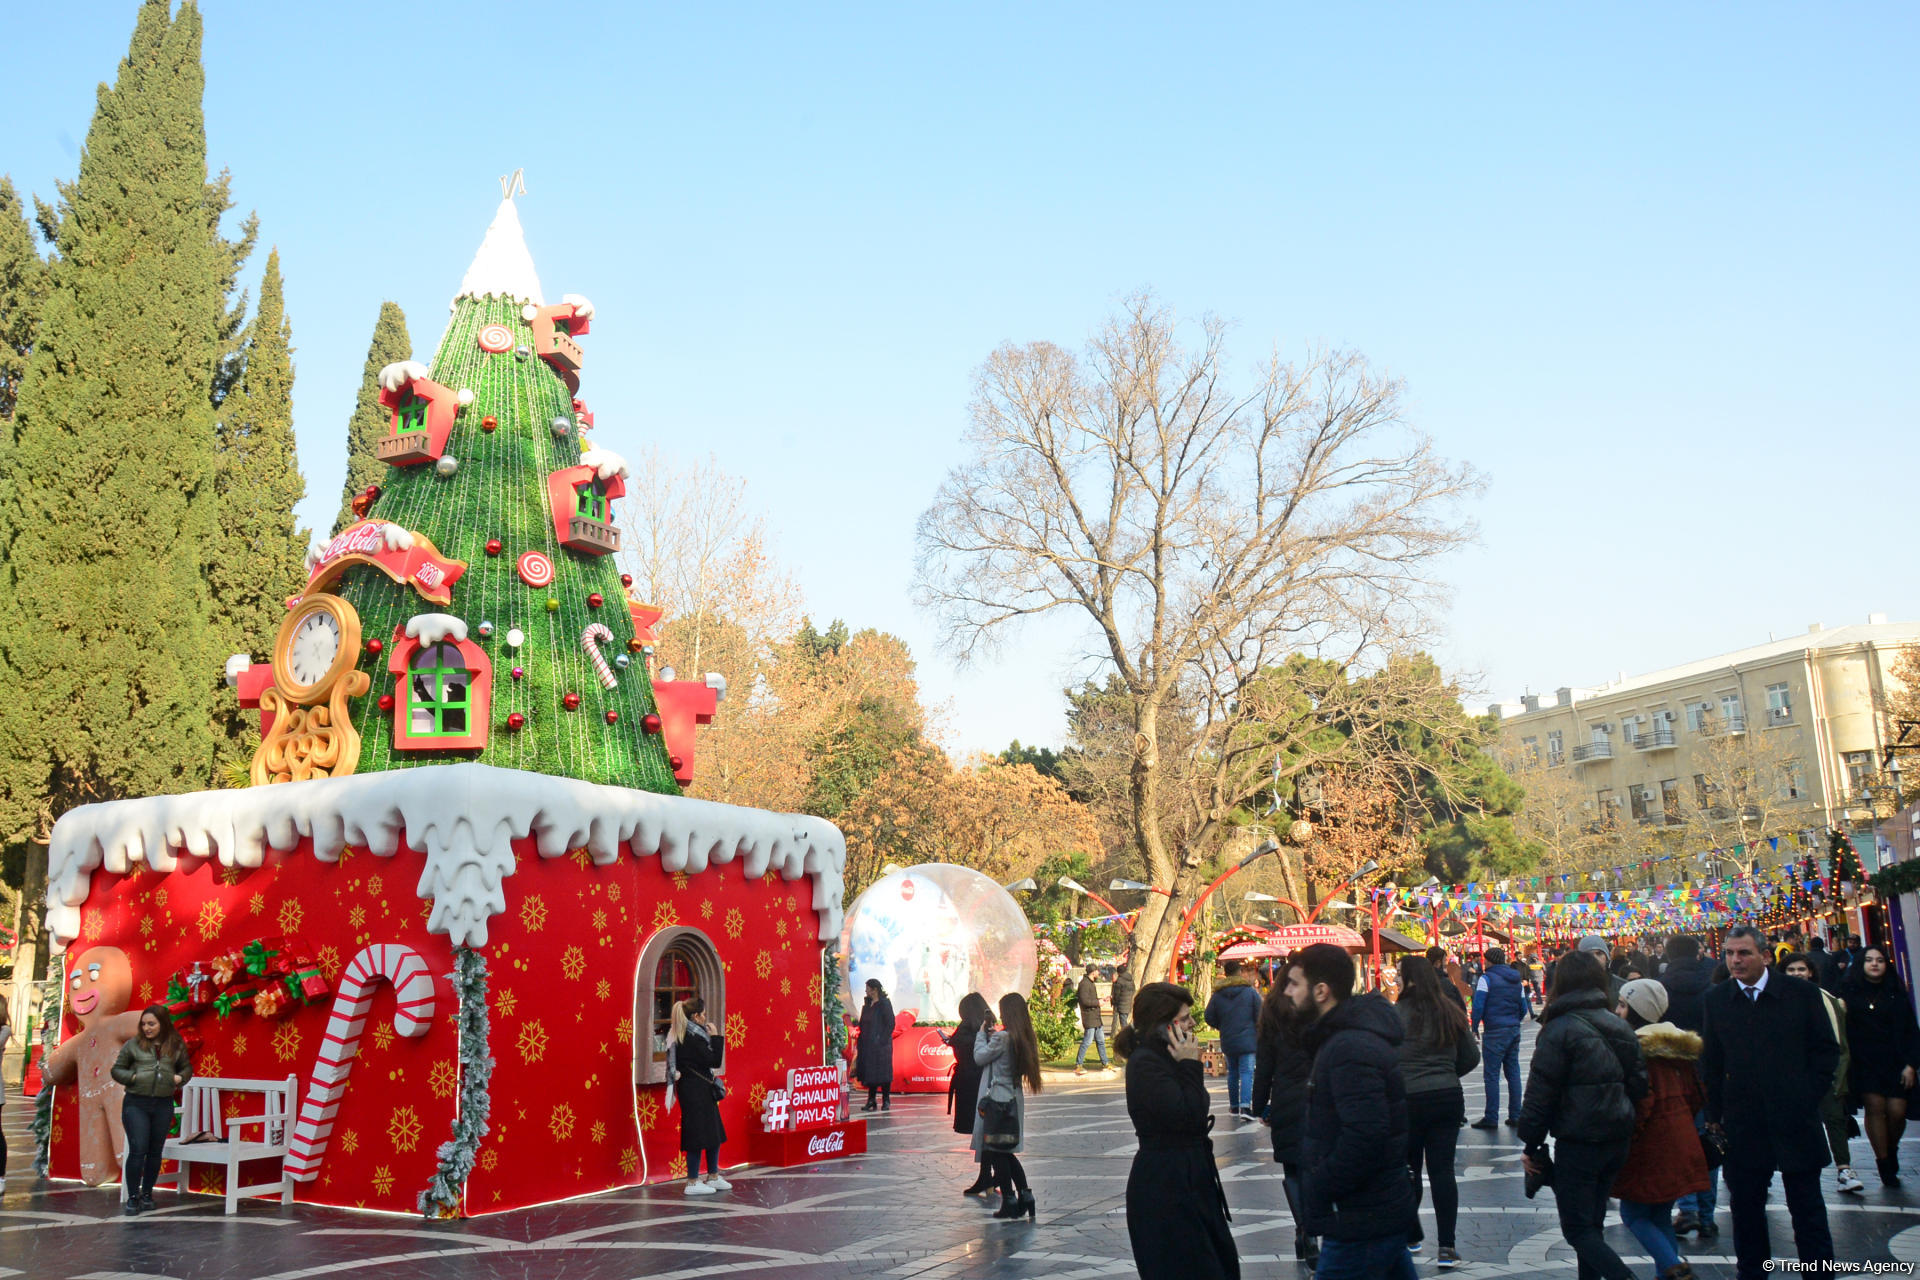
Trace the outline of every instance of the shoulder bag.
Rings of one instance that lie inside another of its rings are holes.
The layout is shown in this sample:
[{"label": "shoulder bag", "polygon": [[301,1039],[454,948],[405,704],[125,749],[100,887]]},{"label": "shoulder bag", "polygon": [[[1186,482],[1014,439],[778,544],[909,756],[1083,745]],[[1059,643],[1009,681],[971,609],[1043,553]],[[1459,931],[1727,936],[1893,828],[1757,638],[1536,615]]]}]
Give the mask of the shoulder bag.
[{"label": "shoulder bag", "polygon": [[987,1151],[1011,1151],[1019,1145],[1021,1137],[1018,1108],[1014,1099],[1002,1100],[995,1098],[990,1093],[979,1103],[978,1112],[982,1119],[982,1146]]}]

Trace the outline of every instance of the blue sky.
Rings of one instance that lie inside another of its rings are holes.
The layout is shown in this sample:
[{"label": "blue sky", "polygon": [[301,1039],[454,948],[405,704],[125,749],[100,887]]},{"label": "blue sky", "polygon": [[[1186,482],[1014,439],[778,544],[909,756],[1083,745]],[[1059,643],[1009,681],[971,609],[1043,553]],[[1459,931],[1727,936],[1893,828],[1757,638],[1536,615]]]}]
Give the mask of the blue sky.
[{"label": "blue sky", "polygon": [[[1911,571],[1918,264],[1914,6],[1214,6],[879,6],[868,8],[467,3],[268,5],[206,2],[210,154],[282,255],[297,352],[296,419],[313,523],[326,523],[338,500],[345,426],[380,299],[400,301],[423,359],[498,199],[497,174],[527,169],[521,216],[548,295],[583,292],[597,303],[584,388],[609,447],[717,459],[744,478],[815,613],[907,636],[960,748],[1060,738],[1059,686],[1090,668],[1077,627],[1043,626],[995,664],[955,673],[910,599],[913,521],[958,455],[971,371],[998,342],[1044,338],[1077,347],[1123,294],[1148,285],[1184,314],[1231,318],[1241,361],[1321,343],[1352,347],[1406,379],[1413,420],[1488,475],[1479,546],[1452,559],[1443,659],[1493,695],[1602,680],[1877,612],[1920,618],[1920,581]],[[43,197],[74,171],[99,80],[111,78],[133,24],[132,0],[72,0],[11,15],[13,125],[0,168]]]}]

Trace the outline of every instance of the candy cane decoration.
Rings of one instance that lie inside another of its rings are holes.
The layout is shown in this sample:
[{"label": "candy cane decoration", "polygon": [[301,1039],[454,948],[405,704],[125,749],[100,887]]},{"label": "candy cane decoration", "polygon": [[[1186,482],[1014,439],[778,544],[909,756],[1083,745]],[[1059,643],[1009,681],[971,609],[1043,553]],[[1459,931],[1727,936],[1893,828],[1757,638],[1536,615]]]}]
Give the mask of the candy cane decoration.
[{"label": "candy cane decoration", "polygon": [[608,627],[600,623],[590,623],[583,629],[581,642],[593,665],[604,688],[611,690],[617,688],[617,680],[606,658],[601,654],[598,645],[602,643],[611,644],[614,638]]},{"label": "candy cane decoration", "polygon": [[396,944],[375,944],[360,950],[343,972],[313,1074],[283,1162],[286,1175],[297,1182],[315,1179],[325,1152],[378,980],[385,977],[394,987],[397,1001],[393,1027],[402,1036],[419,1037],[430,1028],[435,1006],[434,982],[423,959],[411,948]]}]

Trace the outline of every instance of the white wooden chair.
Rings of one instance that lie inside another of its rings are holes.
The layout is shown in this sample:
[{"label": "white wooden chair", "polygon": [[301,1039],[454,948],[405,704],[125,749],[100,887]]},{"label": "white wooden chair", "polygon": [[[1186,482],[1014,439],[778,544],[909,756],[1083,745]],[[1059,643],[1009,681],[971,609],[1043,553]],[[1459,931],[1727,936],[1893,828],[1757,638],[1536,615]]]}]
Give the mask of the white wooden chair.
[{"label": "white wooden chair", "polygon": [[[234,1214],[241,1197],[262,1197],[278,1193],[282,1204],[292,1202],[294,1183],[283,1168],[298,1104],[298,1080],[291,1074],[282,1081],[194,1077],[183,1088],[179,1105],[180,1137],[166,1140],[162,1158],[178,1161],[175,1191],[187,1192],[192,1162],[225,1165],[225,1214]],[[240,1166],[247,1161],[282,1159],[282,1169],[277,1181],[246,1186],[240,1185]],[[222,1115],[223,1096],[240,1093],[259,1096],[263,1104],[259,1113],[228,1118]],[[258,1126],[259,1140],[246,1140],[245,1131]],[[187,1140],[199,1134],[210,1134],[211,1140],[194,1143]]]}]

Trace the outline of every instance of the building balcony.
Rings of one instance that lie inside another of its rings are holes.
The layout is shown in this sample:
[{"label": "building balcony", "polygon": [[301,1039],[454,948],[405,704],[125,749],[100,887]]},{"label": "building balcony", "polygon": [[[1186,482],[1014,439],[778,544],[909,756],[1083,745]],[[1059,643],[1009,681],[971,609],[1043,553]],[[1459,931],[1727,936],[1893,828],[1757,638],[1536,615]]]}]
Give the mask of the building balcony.
[{"label": "building balcony", "polygon": [[1608,760],[1614,756],[1611,742],[1601,740],[1573,746],[1571,755],[1572,761],[1577,764]]},{"label": "building balcony", "polygon": [[1676,737],[1672,727],[1663,725],[1637,734],[1631,740],[1632,748],[1638,752],[1672,749],[1676,747]]},{"label": "building balcony", "polygon": [[1746,733],[1746,720],[1743,714],[1729,716],[1710,716],[1703,721],[1700,732],[1708,736],[1725,735],[1738,735]]}]

